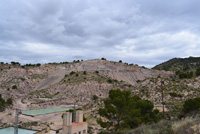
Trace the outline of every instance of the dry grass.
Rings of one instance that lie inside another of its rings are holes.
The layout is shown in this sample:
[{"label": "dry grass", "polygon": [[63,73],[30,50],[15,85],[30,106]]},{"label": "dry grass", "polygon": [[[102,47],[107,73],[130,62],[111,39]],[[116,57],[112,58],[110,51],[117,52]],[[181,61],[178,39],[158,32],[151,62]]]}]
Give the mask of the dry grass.
[{"label": "dry grass", "polygon": [[200,134],[200,117],[198,116],[194,116],[196,117],[187,117],[183,119],[176,121],[166,121],[162,120],[159,122],[155,124],[147,125],[141,125],[137,128],[133,130],[129,131],[123,134]]},{"label": "dry grass", "polygon": [[133,130],[125,133],[126,134],[174,134],[170,124],[170,122],[162,120],[161,121],[155,124],[149,125],[144,125],[144,124]]},{"label": "dry grass", "polygon": [[180,120],[173,123],[172,128],[174,132],[174,134],[184,133],[183,132],[183,131],[189,129],[195,121],[195,118],[190,117],[186,117],[185,119]]}]

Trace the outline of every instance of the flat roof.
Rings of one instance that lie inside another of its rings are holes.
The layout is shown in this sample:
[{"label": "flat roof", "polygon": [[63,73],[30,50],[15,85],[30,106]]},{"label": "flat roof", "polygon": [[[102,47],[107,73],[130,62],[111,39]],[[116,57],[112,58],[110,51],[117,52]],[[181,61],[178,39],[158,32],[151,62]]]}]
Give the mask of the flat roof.
[{"label": "flat roof", "polygon": [[36,116],[41,115],[54,113],[67,111],[68,110],[72,108],[57,107],[53,107],[51,108],[46,108],[40,109],[26,110],[22,111],[22,114],[25,115],[32,116]]},{"label": "flat roof", "polygon": [[[40,131],[26,129],[18,128],[18,133],[21,134],[35,134]],[[6,128],[1,128],[0,130],[0,134],[14,134],[14,127],[10,127]]]},{"label": "flat roof", "polygon": [[86,122],[75,122],[70,125],[71,126],[78,126],[76,125],[86,124]]}]

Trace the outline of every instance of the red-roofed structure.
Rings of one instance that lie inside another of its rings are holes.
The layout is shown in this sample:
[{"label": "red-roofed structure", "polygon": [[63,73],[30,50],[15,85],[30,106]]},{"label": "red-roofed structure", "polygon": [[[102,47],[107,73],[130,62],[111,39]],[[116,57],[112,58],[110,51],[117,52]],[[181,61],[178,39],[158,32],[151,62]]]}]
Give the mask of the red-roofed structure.
[{"label": "red-roofed structure", "polygon": [[83,122],[83,111],[76,111],[75,122],[72,122],[72,113],[69,112],[65,113],[63,119],[63,123],[62,134],[87,134],[87,122]]}]

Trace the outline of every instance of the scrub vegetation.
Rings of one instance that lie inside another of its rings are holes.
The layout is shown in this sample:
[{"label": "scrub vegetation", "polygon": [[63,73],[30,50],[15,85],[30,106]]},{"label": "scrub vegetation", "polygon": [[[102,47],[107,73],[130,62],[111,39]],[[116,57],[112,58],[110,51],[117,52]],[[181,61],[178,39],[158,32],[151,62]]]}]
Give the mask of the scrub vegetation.
[{"label": "scrub vegetation", "polygon": [[109,97],[104,100],[104,108],[100,108],[99,111],[99,115],[103,117],[104,118],[99,118],[97,121],[101,126],[107,130],[121,130],[135,128],[141,124],[142,123],[157,122],[161,119],[161,115],[157,109],[153,109],[154,107],[153,103],[151,101],[142,99],[139,96],[131,94],[130,90],[125,90],[123,91],[119,89],[113,89],[115,90],[110,90],[109,95]]},{"label": "scrub vegetation", "polygon": [[3,99],[1,93],[0,96],[0,112],[4,111],[5,109],[6,108],[12,105],[13,104],[13,100],[10,98],[9,98],[6,100]]}]

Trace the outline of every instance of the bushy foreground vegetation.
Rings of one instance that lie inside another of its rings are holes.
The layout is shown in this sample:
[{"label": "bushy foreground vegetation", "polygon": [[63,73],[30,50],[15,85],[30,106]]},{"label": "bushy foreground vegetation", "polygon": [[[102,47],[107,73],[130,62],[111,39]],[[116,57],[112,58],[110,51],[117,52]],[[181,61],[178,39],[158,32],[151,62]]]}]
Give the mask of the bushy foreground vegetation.
[{"label": "bushy foreground vegetation", "polygon": [[127,131],[129,132],[125,132],[122,134],[196,134],[194,133],[198,134],[200,130],[200,126],[198,125],[200,122],[200,120],[199,115],[194,117],[189,116],[185,118],[175,121],[171,121],[163,120],[157,123],[149,125],[146,125],[144,124],[133,130]]},{"label": "bushy foreground vegetation", "polygon": [[198,97],[196,98],[191,98],[184,101],[183,107],[181,115],[176,115],[180,117],[179,119],[170,121],[171,120],[163,120],[157,123],[153,124],[146,125],[144,124],[140,125],[138,128],[122,133],[125,134],[194,134],[194,133],[198,134],[200,131],[200,109],[200,98]]},{"label": "bushy foreground vegetation", "polygon": [[171,120],[161,120],[161,115],[158,110],[153,110],[154,104],[148,100],[144,100],[137,96],[131,94],[130,90],[125,90],[121,91],[120,89],[115,89],[109,91],[109,97],[104,100],[104,108],[99,108],[99,115],[102,117],[96,121],[104,128],[99,134],[137,134],[192,134],[200,130],[200,119],[199,115],[200,105],[200,98],[192,98],[188,99],[182,104],[182,108],[181,113],[176,115],[176,117]]},{"label": "bushy foreground vegetation", "polygon": [[144,100],[139,97],[139,96],[134,95],[133,96],[129,90],[125,90],[121,91],[120,89],[116,89],[114,90],[110,90],[108,98],[104,100],[104,103],[105,107],[99,109],[99,115],[103,117],[104,118],[99,118],[97,121],[101,126],[107,130],[115,131],[135,128],[142,123],[155,122],[159,121],[161,119],[161,115],[157,109],[153,110],[154,106],[152,102],[148,100]]},{"label": "bushy foreground vegetation", "polygon": [[196,98],[192,98],[185,101],[183,106],[183,110],[182,110],[184,113],[185,114],[192,112],[194,112],[200,110],[200,98],[198,97]]}]

